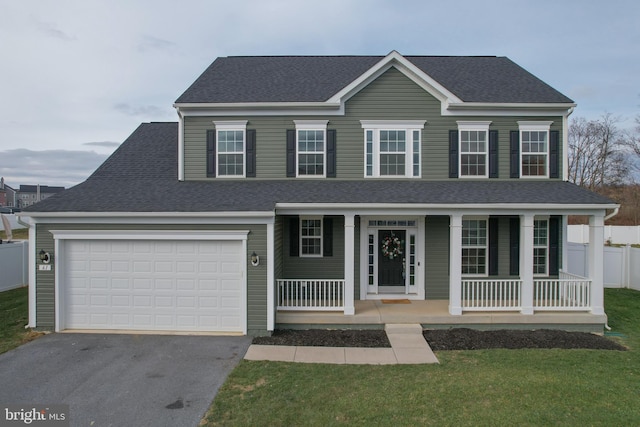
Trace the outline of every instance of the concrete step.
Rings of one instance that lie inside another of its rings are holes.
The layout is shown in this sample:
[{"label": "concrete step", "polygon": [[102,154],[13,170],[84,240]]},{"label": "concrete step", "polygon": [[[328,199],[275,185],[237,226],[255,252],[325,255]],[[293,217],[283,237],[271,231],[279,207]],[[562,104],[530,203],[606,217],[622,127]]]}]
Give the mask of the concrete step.
[{"label": "concrete step", "polygon": [[387,335],[392,334],[420,334],[421,336],[423,330],[421,324],[385,324],[385,331]]}]

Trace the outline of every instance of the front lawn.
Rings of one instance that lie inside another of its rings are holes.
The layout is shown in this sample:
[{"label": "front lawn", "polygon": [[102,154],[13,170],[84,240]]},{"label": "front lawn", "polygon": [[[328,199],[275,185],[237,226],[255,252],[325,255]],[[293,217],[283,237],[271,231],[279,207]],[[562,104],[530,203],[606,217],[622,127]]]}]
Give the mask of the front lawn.
[{"label": "front lawn", "polygon": [[459,426],[546,425],[578,426],[589,425],[640,425],[640,292],[626,289],[606,289],[605,305],[614,338],[628,347],[630,351],[592,350],[507,350],[443,351],[437,352],[440,365],[410,365],[374,366],[308,364],[242,361],[224,384],[201,425],[278,426],[303,425],[317,426],[336,425],[455,425]]},{"label": "front lawn", "polygon": [[28,287],[23,287],[3,292],[0,292],[0,354],[10,350],[24,343],[32,340],[42,334],[25,328],[28,323]]},{"label": "front lawn", "polygon": [[[28,228],[19,228],[21,229],[16,229],[12,230],[13,241],[14,240],[27,240],[28,238]],[[1,227],[1,223],[0,225],[0,239],[5,241],[7,240],[5,230]]]}]

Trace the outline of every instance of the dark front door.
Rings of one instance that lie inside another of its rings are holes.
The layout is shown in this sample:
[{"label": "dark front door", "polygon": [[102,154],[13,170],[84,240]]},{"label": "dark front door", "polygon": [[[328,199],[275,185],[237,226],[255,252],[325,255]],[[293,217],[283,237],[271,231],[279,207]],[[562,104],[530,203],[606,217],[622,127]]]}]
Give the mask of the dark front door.
[{"label": "dark front door", "polygon": [[379,230],[379,237],[378,272],[379,282],[379,286],[405,286],[405,277],[404,266],[405,262],[406,230]]}]

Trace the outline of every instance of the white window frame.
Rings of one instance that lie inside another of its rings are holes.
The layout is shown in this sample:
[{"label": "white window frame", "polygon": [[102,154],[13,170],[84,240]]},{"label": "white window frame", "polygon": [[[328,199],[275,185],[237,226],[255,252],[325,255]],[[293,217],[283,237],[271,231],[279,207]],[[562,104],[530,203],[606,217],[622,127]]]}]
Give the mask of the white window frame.
[{"label": "white window frame", "polygon": [[[468,216],[462,218],[463,232],[464,230],[464,221],[483,221],[485,224],[486,235],[485,238],[485,245],[465,245],[462,239],[464,238],[464,232],[460,242],[461,246],[461,251],[463,255],[465,249],[485,249],[485,256],[484,273],[463,273],[461,270],[461,277],[489,277],[489,228],[488,217],[483,217]],[[463,266],[462,259],[461,261],[461,269]]]},{"label": "white window frame", "polygon": [[[422,139],[422,130],[427,122],[423,120],[361,120],[361,125],[364,130],[364,178],[385,178],[389,179],[398,178],[421,178],[422,166],[422,157],[421,153]],[[404,153],[405,161],[405,171],[404,175],[380,175],[380,131],[405,131],[405,149]],[[368,153],[367,140],[369,131],[372,135],[372,152]],[[418,144],[417,153],[414,149],[414,131],[418,131]],[[367,154],[372,155],[372,163],[368,164]],[[414,163],[414,154],[418,154],[418,161]],[[418,173],[414,176],[414,166],[417,166]],[[368,174],[368,166],[371,166],[371,174]]]},{"label": "white window frame", "polygon": [[[215,152],[216,172],[216,177],[223,178],[233,178],[246,177],[246,129],[247,121],[213,121],[216,132],[216,148]],[[242,145],[242,152],[228,152],[220,153],[220,131],[241,131],[243,136]],[[219,160],[220,154],[242,154],[242,169],[243,173],[234,175],[222,174]]]},{"label": "white window frame", "polygon": [[[303,178],[313,178],[326,177],[327,169],[327,129],[328,121],[324,120],[294,120],[296,128],[295,146],[296,150],[296,177]],[[301,152],[299,150],[299,131],[323,131],[323,152],[313,152],[309,151]],[[322,154],[323,158],[323,174],[299,174],[299,157],[301,153],[308,154]]]},{"label": "white window frame", "polygon": [[[323,216],[301,216],[299,223],[299,256],[302,257],[315,258],[319,258],[323,257],[323,241],[324,231]],[[309,221],[312,220],[318,220],[320,224],[320,232],[319,236],[303,236],[303,225],[304,221]],[[303,244],[304,239],[313,239],[319,241],[319,254],[304,254],[303,249],[304,245]]]},{"label": "white window frame", "polygon": [[[549,162],[550,154],[549,156],[550,144],[550,127],[553,122],[549,121],[540,122],[534,121],[518,121],[519,129],[519,134],[520,170],[519,170],[521,178],[537,179],[542,179],[549,178]],[[532,152],[530,151],[524,152],[523,147],[523,132],[546,132],[546,152]],[[527,155],[541,155],[545,156],[545,175],[524,175],[524,170],[523,157]]]},{"label": "white window frame", "polygon": [[[534,219],[534,228],[533,251],[533,256],[534,258],[532,262],[534,270],[533,275],[537,277],[545,277],[549,275],[549,255],[550,251],[549,246],[550,242],[549,229],[549,217],[539,217],[535,216]],[[535,270],[536,265],[535,262],[536,258],[535,254],[537,249],[545,249],[545,271],[542,273],[536,273]],[[546,231],[545,244],[536,244],[536,223],[540,222],[544,222]]]},{"label": "white window frame", "polygon": [[[457,121],[458,127],[458,176],[461,178],[488,178],[489,174],[489,127],[492,122],[490,121]],[[484,155],[485,161],[485,174],[481,175],[465,175],[462,173],[463,169],[462,158],[463,154],[474,155]],[[463,141],[462,138],[463,133],[468,131],[473,132],[484,132],[485,136],[485,151],[468,151],[463,153],[462,146]]]}]

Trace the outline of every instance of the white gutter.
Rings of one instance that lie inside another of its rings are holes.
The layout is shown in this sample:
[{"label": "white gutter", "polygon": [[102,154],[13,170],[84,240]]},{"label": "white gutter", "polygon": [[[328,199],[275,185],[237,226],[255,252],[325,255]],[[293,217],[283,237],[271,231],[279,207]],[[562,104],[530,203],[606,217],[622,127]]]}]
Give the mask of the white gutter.
[{"label": "white gutter", "polygon": [[524,209],[547,210],[590,210],[617,209],[621,205],[613,204],[589,204],[571,205],[556,203],[543,204],[519,203],[497,203],[489,204],[485,203],[465,204],[438,204],[416,203],[381,204],[379,203],[276,203],[276,209],[298,209],[302,210],[309,209],[361,209],[363,210],[374,209],[445,209],[454,210],[459,209],[463,210],[480,209]]},{"label": "white gutter", "polygon": [[206,212],[178,212],[174,211],[168,212],[34,212],[30,211],[27,216],[41,218],[63,218],[72,217],[76,218],[80,217],[85,218],[143,218],[147,217],[152,218],[171,218],[175,219],[176,217],[185,218],[219,218],[226,217],[239,218],[270,218],[275,216],[274,211],[236,211]]}]

